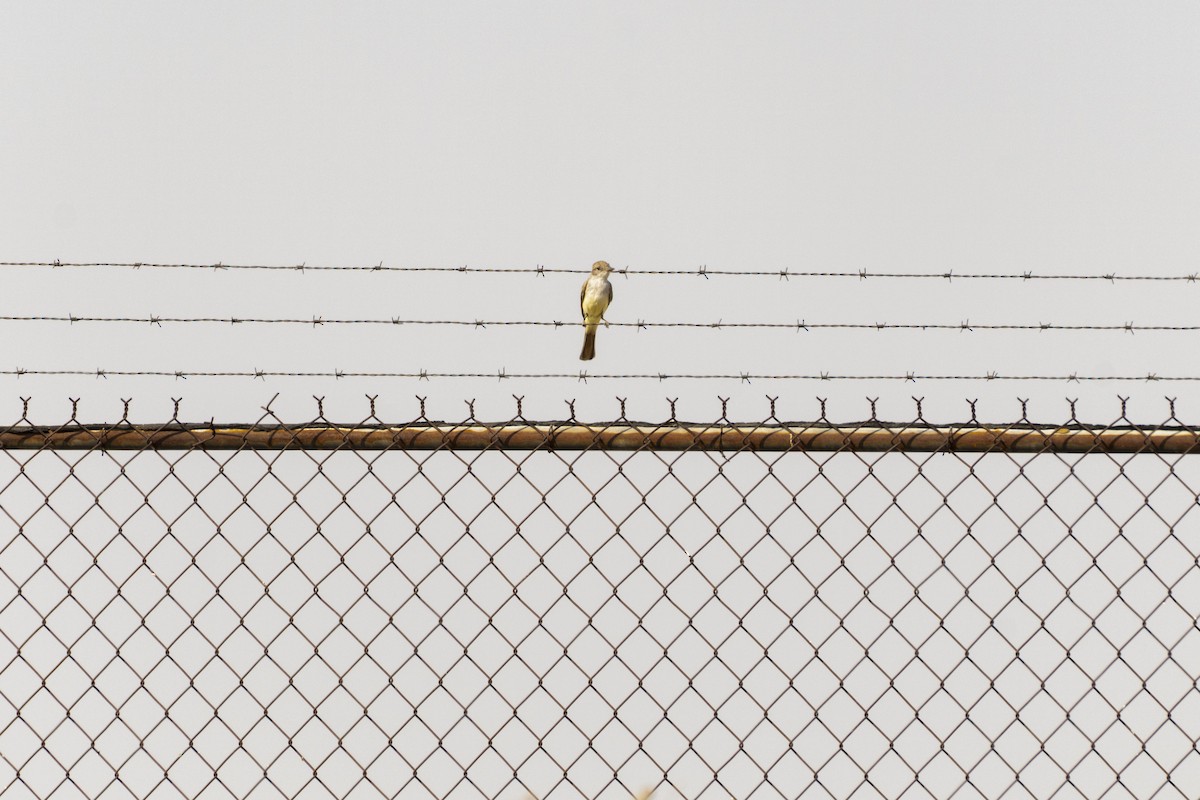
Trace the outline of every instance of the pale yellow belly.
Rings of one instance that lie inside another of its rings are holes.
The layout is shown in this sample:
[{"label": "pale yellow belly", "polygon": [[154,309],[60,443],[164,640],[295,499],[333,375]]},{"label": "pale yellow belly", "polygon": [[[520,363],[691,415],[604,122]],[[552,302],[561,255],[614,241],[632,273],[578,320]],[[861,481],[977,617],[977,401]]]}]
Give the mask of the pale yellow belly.
[{"label": "pale yellow belly", "polygon": [[602,289],[599,291],[586,291],[582,299],[582,308],[585,319],[590,322],[598,322],[608,307],[609,301],[606,291]]}]

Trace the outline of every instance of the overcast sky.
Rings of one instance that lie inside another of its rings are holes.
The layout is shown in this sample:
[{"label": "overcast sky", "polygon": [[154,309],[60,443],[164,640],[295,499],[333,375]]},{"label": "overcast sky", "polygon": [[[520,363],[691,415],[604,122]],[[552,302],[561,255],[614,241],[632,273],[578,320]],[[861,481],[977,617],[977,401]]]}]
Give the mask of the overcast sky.
[{"label": "overcast sky", "polygon": [[[583,3],[5,3],[0,23],[0,260],[131,261],[585,268],[598,258],[633,269],[823,270],[1179,274],[1195,273],[1200,242],[1200,9],[1194,2],[1126,3],[809,3],[631,2]],[[763,418],[770,393],[785,417],[812,418],[822,395],[841,418],[863,417],[870,395],[891,418],[911,418],[914,394],[941,420],[967,416],[962,398],[984,397],[983,414],[1004,421],[1017,415],[1016,397],[1033,398],[1036,415],[1061,420],[1069,395],[1095,420],[1116,416],[1116,394],[1131,395],[1143,420],[1165,417],[1164,393],[1180,397],[1182,412],[1200,419],[1197,384],[593,381],[334,379],[23,378],[0,378],[5,397],[34,396],[34,413],[57,422],[76,396],[89,419],[116,417],[121,397],[134,397],[134,416],[159,420],[182,395],[187,418],[251,419],[276,391],[282,414],[311,417],[314,394],[341,420],[365,417],[368,392],[390,420],[415,417],[414,394],[428,396],[435,415],[458,418],[475,397],[481,417],[507,417],[513,394],[526,396],[526,415],[557,418],[576,397],[582,416],[612,418],[621,395],[640,418],[665,418],[665,397],[679,397],[685,416],[714,419],[718,396],[734,397],[734,417]],[[2,322],[5,369],[578,372],[578,329],[163,326]],[[2,314],[575,319],[580,275],[306,274],[6,268]],[[872,374],[1200,374],[1193,334],[672,330],[602,330],[592,372]],[[1193,324],[1200,285],[672,277],[618,277],[611,321],[684,321]]]},{"label": "overcast sky", "polygon": [[[1165,275],[1200,273],[1200,4],[1075,2],[454,2],[43,2],[0,4],[0,261],[132,262],[576,268],[577,275],[4,268],[0,316],[173,316],[573,321],[583,272],[597,258],[631,269]],[[1166,640],[1187,665],[1195,619],[1162,599],[1196,561],[1173,530],[1195,506],[1194,477],[1171,459],[1099,459],[924,456],[739,456],[721,483],[726,458],[533,454],[517,482],[509,454],[482,454],[472,484],[457,453],[421,459],[427,490],[402,452],[370,461],[382,483],[365,480],[362,454],[241,455],[90,458],[73,483],[63,476],[72,460],[35,455],[0,492],[12,537],[0,569],[32,605],[16,637],[54,626],[39,675],[22,673],[31,694],[52,671],[51,694],[82,675],[57,668],[67,631],[95,627],[94,617],[50,618],[67,591],[54,575],[138,574],[143,583],[80,585],[77,597],[160,603],[171,584],[191,603],[243,590],[182,581],[238,568],[233,546],[261,536],[243,597],[296,560],[293,545],[316,578],[276,587],[283,601],[361,599],[364,584],[329,579],[361,539],[364,572],[383,562],[362,528],[365,517],[418,584],[424,562],[397,542],[457,549],[444,563],[457,582],[424,586],[432,599],[507,603],[517,589],[467,574],[488,555],[517,575],[536,554],[560,578],[593,563],[634,597],[658,597],[659,585],[619,578],[641,570],[694,601],[756,599],[761,586],[725,579],[795,571],[776,582],[786,615],[760,604],[751,624],[787,624],[810,635],[835,616],[857,641],[821,645],[820,657],[856,659],[882,637],[886,627],[917,638],[933,621],[968,643],[1011,624],[1014,643],[1057,635],[1046,659],[1097,669],[1050,685],[1021,673],[1030,697],[1102,695],[1109,706],[1071,711],[1093,742],[1089,718],[1145,738],[1175,736],[1149,700],[1195,695],[1194,670],[1161,670]],[[15,419],[26,396],[35,422],[62,423],[77,397],[82,421],[115,420],[126,397],[136,421],[162,421],[180,397],[185,420],[253,421],[273,395],[281,418],[311,419],[317,395],[335,421],[362,420],[372,394],[385,421],[411,420],[423,395],[431,417],[462,419],[472,398],[480,419],[508,418],[519,395],[527,418],[561,418],[574,397],[580,419],[612,419],[623,396],[631,418],[662,420],[673,397],[681,417],[712,422],[727,397],[731,419],[764,419],[770,394],[782,419],[813,419],[824,396],[832,419],[863,419],[874,397],[884,418],[911,420],[919,396],[929,421],[962,420],[973,397],[985,421],[1015,420],[1022,397],[1037,421],[1064,422],[1067,397],[1080,397],[1079,417],[1108,423],[1126,395],[1139,422],[1162,421],[1171,394],[1185,420],[1200,423],[1200,383],[995,381],[727,381],[87,378],[0,375],[0,425]],[[579,328],[0,323],[0,370],[69,370],[562,373],[578,372]],[[591,373],[687,373],[1200,376],[1199,332],[810,331],[615,327],[601,331]],[[616,278],[612,322],[1196,325],[1200,283],[839,279],[630,275]],[[883,605],[911,598],[919,581],[933,604],[919,620],[851,615],[869,582]],[[320,621],[253,618],[241,610],[199,626],[217,640],[241,626],[265,642],[276,628],[318,628]],[[1139,626],[1163,640],[1134,642],[1096,690],[1116,648],[1067,651],[1086,623],[1123,647]],[[566,641],[580,631],[644,629],[642,617],[593,622],[590,615],[545,623]],[[1032,767],[1060,707],[1021,706],[1037,730],[1019,741]],[[417,590],[382,571],[368,599],[402,609]],[[758,654],[730,635],[721,650],[683,642],[682,653],[736,662]],[[572,602],[625,603],[611,584],[574,582]],[[139,623],[167,640],[195,623],[184,614]],[[662,636],[692,626],[691,607],[645,623]],[[1114,744],[1114,760],[1168,753],[1174,744]],[[859,775],[831,760],[831,792],[849,795]],[[927,736],[910,758],[950,777]],[[658,664],[660,643],[634,642],[628,663]],[[1121,779],[1133,790],[1162,783],[1135,762]],[[30,724],[59,726],[58,706],[28,706]],[[30,761],[25,780],[57,782],[61,768]],[[857,704],[823,709],[822,724],[862,717]],[[644,762],[629,761],[628,786],[659,780]],[[991,738],[1013,713],[974,712]],[[810,653],[794,638],[772,645],[780,660]],[[530,761],[534,789],[560,779],[543,763]],[[953,669],[964,657],[953,648],[920,656]],[[544,627],[542,617],[505,622],[506,636]],[[830,613],[816,621],[797,610],[818,594]],[[879,707],[876,719],[904,725],[913,710]],[[486,625],[479,616],[437,623],[458,633]],[[408,650],[372,640],[371,655],[383,662]],[[1080,614],[1055,618],[1069,582]],[[329,638],[322,654],[333,662],[356,649]],[[676,770],[703,789],[706,772],[683,760]],[[519,713],[530,724],[557,719],[558,707]],[[1047,567],[1061,583],[1041,588],[1024,578]],[[705,770],[733,751],[732,738],[705,755]],[[121,712],[123,720],[161,719],[155,706]],[[424,711],[423,719],[457,725],[457,710]],[[477,717],[487,726],[518,714],[509,706]],[[448,659],[457,649],[431,637],[424,650]],[[220,713],[233,722],[256,708],[237,701]],[[958,718],[931,705],[921,713],[941,725]],[[19,746],[35,752],[45,735],[31,728]],[[537,580],[522,580],[522,593],[552,598]],[[323,740],[279,750],[329,753]],[[21,663],[11,660],[5,691],[14,694]],[[375,706],[382,728],[408,721]],[[491,658],[505,650],[479,638],[474,650]],[[487,784],[515,792],[497,766]],[[1088,761],[1079,780],[1109,780]],[[1060,788],[1058,772],[1025,786]],[[808,710],[773,715],[798,727]],[[736,487],[764,485],[750,505]],[[73,717],[108,722],[105,707]],[[1020,655],[992,642],[989,658]],[[308,651],[283,642],[276,658]],[[831,745],[798,740],[807,755]],[[525,652],[556,653],[532,638]],[[159,774],[134,762],[125,774]],[[207,719],[185,707],[175,720]],[[825,691],[804,675],[802,692]]]}]

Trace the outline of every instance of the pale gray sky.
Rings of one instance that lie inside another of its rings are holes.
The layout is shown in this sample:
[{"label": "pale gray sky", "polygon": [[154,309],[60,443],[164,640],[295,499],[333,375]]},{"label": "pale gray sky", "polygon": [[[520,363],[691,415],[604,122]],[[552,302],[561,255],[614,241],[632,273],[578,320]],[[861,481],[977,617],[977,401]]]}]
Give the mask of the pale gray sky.
[{"label": "pale gray sky", "polygon": [[[1200,203],[1200,11],[1195,4],[1049,3],[643,3],[122,3],[7,3],[0,15],[0,255],[2,259],[585,267],[598,258],[636,268],[1020,271],[1186,274],[1197,270]],[[663,398],[681,396],[692,417],[713,417],[718,395],[735,397],[739,417],[765,416],[764,394],[780,395],[788,417],[812,417],[814,395],[833,397],[845,417],[861,416],[869,394],[893,417],[911,416],[910,395],[926,396],[932,413],[961,418],[963,397],[993,398],[992,418],[1015,417],[1014,397],[1034,397],[1046,418],[1065,414],[1064,396],[1095,398],[1095,417],[1112,417],[1117,393],[1138,397],[1149,417],[1161,416],[1162,394],[1196,397],[1193,385],[715,383],[312,381],[27,378],[2,380],[6,395],[34,395],[48,422],[66,413],[65,396],[85,396],[85,414],[111,417],[118,397],[136,397],[135,414],[160,418],[180,394],[193,417],[249,417],[278,390],[281,409],[307,417],[315,393],[348,419],[361,415],[363,393],[377,394],[392,417],[411,417],[414,392],[453,418],[463,397],[479,397],[484,414],[507,416],[515,392],[541,417],[561,414],[560,397],[579,397],[585,414],[612,416],[614,395],[629,396],[640,417],[665,417]],[[593,371],[640,372],[1176,374],[1200,372],[1190,334],[812,333],[611,329],[603,332]],[[301,275],[9,269],[2,313],[289,315],[573,319],[579,279],[572,276]],[[579,333],[572,330],[170,328],[2,324],[9,337],[7,368],[300,369],[576,372]],[[612,320],[980,322],[1195,323],[1192,285],[1025,284],[633,277],[617,281]]]},{"label": "pale gray sky", "polygon": [[[43,2],[0,5],[0,261],[134,261],[413,266],[585,267],[598,258],[635,269],[1186,274],[1200,271],[1200,4],[1011,2],[192,3]],[[471,583],[470,601],[516,609],[511,586],[477,571],[493,555],[535,606],[575,573],[570,602],[600,605],[608,618],[503,619],[495,623],[536,661],[555,649],[533,635],[631,637],[626,663],[654,672],[661,644],[632,639],[636,629],[679,640],[673,659],[722,657],[756,699],[775,695],[776,672],[758,673],[731,617],[775,573],[781,613],[759,603],[745,628],[824,635],[819,656],[857,681],[818,721],[834,728],[863,717],[856,703],[886,691],[882,674],[854,667],[869,649],[907,658],[941,619],[983,665],[947,691],[968,705],[999,671],[1004,702],[972,711],[975,725],[938,734],[987,789],[1009,785],[990,742],[1037,793],[1062,786],[1038,745],[1077,771],[1079,791],[1096,795],[1114,780],[1108,757],[1133,791],[1163,782],[1144,761],[1191,758],[1156,703],[1178,703],[1177,725],[1193,724],[1196,609],[1166,602],[1167,582],[1188,599],[1196,551],[1174,529],[1196,506],[1192,460],[980,456],[678,457],[532,454],[518,482],[506,454],[483,454],[471,483],[458,453],[430,457],[420,483],[407,453],[384,453],[368,480],[360,454],[337,454],[322,472],[308,455],[144,454],[87,458],[69,481],[70,457],[5,458],[5,628],[25,649],[3,674],[6,697],[36,697],[0,750],[13,771],[37,755],[45,725],[63,729],[11,790],[48,793],[63,777],[45,753],[83,760],[73,776],[91,789],[112,774],[89,747],[121,760],[133,794],[149,795],[162,774],[136,753],[138,736],[175,759],[180,787],[204,786],[208,776],[152,702],[122,709],[125,725],[164,725],[156,735],[72,733],[49,694],[88,693],[83,671],[59,665],[73,636],[85,665],[112,662],[117,646],[94,637],[136,630],[143,638],[121,647],[163,698],[186,689],[149,633],[209,659],[201,630],[240,659],[255,650],[241,632],[272,642],[283,667],[250,688],[266,698],[291,676],[316,694],[332,679],[287,660],[309,649],[275,634],[334,630],[320,656],[336,664],[385,626],[371,602],[419,632]],[[85,420],[114,419],[128,397],[136,420],[161,421],[182,396],[185,419],[252,420],[275,392],[281,417],[307,419],[319,394],[330,418],[360,420],[373,393],[385,420],[415,417],[414,394],[428,395],[430,416],[461,418],[471,397],[481,418],[508,417],[519,394],[528,417],[561,417],[572,397],[582,418],[612,418],[620,395],[634,418],[663,419],[672,396],[682,417],[712,421],[728,396],[732,418],[764,418],[768,393],[784,418],[813,418],[822,395],[834,419],[863,418],[870,395],[886,418],[911,419],[915,394],[931,419],[961,419],[976,396],[983,418],[1013,420],[1022,396],[1038,420],[1063,421],[1068,397],[1081,397],[1080,416],[1108,422],[1125,394],[1144,422],[1165,417],[1164,393],[1178,397],[1183,418],[1200,420],[1200,384],[712,382],[100,379],[0,376],[0,424],[31,395],[35,420],[62,423],[74,396]],[[575,319],[580,276],[210,272],[5,268],[0,314]],[[579,330],[1,324],[3,369],[577,372]],[[799,332],[604,329],[591,372],[1200,375],[1194,333]],[[1197,284],[617,277],[612,321],[1196,324]],[[670,776],[685,796],[720,796],[703,771],[725,758],[728,789],[774,796],[727,734],[715,729]],[[421,648],[432,667],[400,682],[419,695],[438,677],[466,693],[484,673],[454,674],[446,632],[472,636],[491,625],[463,601]],[[310,730],[292,746],[269,731],[246,747],[272,761],[274,785],[299,792],[311,763],[337,750],[326,733]],[[809,726],[775,776],[783,792],[810,779],[793,758],[829,759],[843,730],[822,732],[807,705],[772,712],[788,737]],[[195,751],[220,759],[232,793],[275,796],[217,724]],[[916,725],[896,746],[940,797],[963,780]],[[295,619],[245,610],[265,577],[287,573],[272,589],[288,610],[321,583],[323,603],[361,603],[335,626],[317,601]],[[814,704],[834,691],[831,673],[796,672],[812,650],[789,633],[772,650]],[[459,725],[457,707],[388,708],[370,709],[382,729]],[[845,749],[875,766],[879,785],[907,786],[879,731],[865,728]],[[507,765],[491,760],[476,767],[479,793],[516,796]],[[864,771],[832,759],[822,780],[833,797],[857,791]],[[964,665],[961,649],[933,640],[918,656],[941,676]],[[521,776],[527,787],[572,792],[536,751]],[[405,642],[373,640],[369,654],[392,669],[416,654]],[[396,745],[415,760],[434,750],[433,735],[404,728]],[[237,732],[260,719],[239,694],[219,714]],[[631,756],[620,779],[630,787],[662,778],[643,756]],[[356,769],[334,759],[324,767],[334,794],[349,794]],[[188,737],[214,713],[202,704],[171,711]],[[321,718],[340,733],[361,706],[335,699]],[[383,759],[374,768],[388,793],[403,784],[405,765]],[[512,759],[538,750],[520,729],[495,746]],[[270,717],[291,733],[311,706],[281,704]],[[455,757],[495,753],[475,734],[456,734]],[[911,707],[879,705],[873,715],[885,727],[908,723]],[[518,715],[501,705],[471,718],[490,731]],[[108,725],[110,707],[80,708],[74,726]],[[105,694],[143,697],[117,672],[100,681]],[[454,770],[428,762],[430,794],[443,794]],[[963,710],[929,705],[923,719],[958,726]],[[232,690],[222,672],[196,684],[209,700]],[[519,713],[533,729],[559,718],[551,705]],[[583,740],[569,731],[546,740],[571,758]],[[589,788],[610,780],[594,759],[578,766]],[[620,759],[637,749],[622,735],[596,746]],[[400,553],[400,573],[377,574],[382,548]],[[935,682],[922,673],[899,690],[918,700]],[[710,712],[690,705],[671,712],[684,729]],[[658,602],[644,627],[619,605]],[[722,645],[683,640],[693,618]],[[473,653],[485,661],[508,645],[479,637]],[[580,639],[571,655],[579,664],[606,648]],[[609,709],[575,714],[588,736]],[[625,672],[601,688],[612,696],[633,690]],[[732,671],[697,690],[727,696]],[[657,756],[682,748],[678,737],[646,745]],[[725,709],[734,729],[761,708]],[[1028,668],[1003,666],[1030,640]],[[774,758],[783,736],[749,744]],[[370,756],[384,745],[354,740],[347,748]],[[192,602],[216,609],[191,627]],[[645,708],[625,712],[633,727],[653,717]],[[680,671],[655,691],[683,692]],[[574,671],[551,689],[573,691]]]}]

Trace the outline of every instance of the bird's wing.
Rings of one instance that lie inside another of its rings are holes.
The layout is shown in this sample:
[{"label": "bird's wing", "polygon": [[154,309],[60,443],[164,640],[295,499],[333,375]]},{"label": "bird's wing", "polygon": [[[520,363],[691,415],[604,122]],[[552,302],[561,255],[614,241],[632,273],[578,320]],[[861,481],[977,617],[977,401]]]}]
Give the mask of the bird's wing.
[{"label": "bird's wing", "polygon": [[607,286],[607,299],[609,305],[613,298],[613,290],[612,283],[608,281]]},{"label": "bird's wing", "polygon": [[580,297],[580,302],[581,316],[586,319],[586,313],[584,310],[583,305],[586,292],[588,285],[588,281],[586,280],[581,288]]}]

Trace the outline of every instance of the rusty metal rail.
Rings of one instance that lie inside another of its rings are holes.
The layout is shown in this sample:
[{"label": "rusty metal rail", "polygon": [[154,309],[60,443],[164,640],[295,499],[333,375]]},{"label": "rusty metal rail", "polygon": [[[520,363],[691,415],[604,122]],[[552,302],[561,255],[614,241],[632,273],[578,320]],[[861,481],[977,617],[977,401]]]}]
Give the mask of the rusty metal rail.
[{"label": "rusty metal rail", "polygon": [[216,426],[211,424],[118,425],[24,426],[0,430],[0,449],[117,450],[447,450],[535,450],[702,451],[921,452],[1200,453],[1200,429],[1188,427],[991,426],[987,425],[921,426],[873,422],[853,425],[806,424],[739,424],[641,423],[581,424],[565,422],[509,422],[490,424],[413,423],[395,426],[375,425],[342,426],[333,424]]}]

